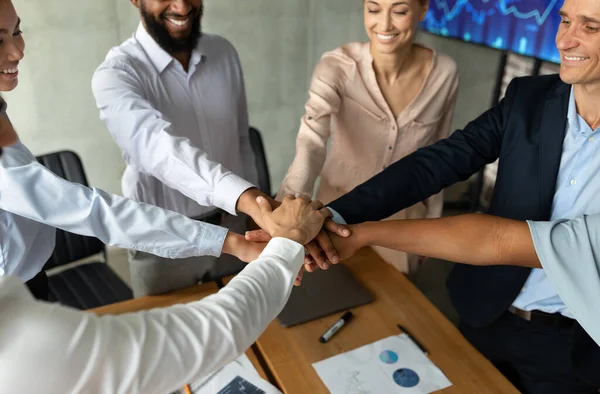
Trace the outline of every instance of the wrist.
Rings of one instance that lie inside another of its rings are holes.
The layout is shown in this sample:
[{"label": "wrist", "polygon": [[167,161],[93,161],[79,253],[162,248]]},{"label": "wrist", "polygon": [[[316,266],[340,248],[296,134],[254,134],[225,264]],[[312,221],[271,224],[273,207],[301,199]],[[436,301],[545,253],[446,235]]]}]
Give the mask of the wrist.
[{"label": "wrist", "polygon": [[360,248],[368,246],[374,246],[374,240],[373,233],[374,235],[374,230],[373,226],[375,222],[366,222],[351,226],[350,227],[352,235],[356,240]]},{"label": "wrist", "polygon": [[240,235],[230,231],[228,231],[224,241],[222,249],[222,253],[232,255],[237,257],[237,254],[245,241],[244,237]]},{"label": "wrist", "polygon": [[304,231],[297,229],[290,229],[279,232],[281,231],[276,231],[271,234],[273,238],[285,238],[303,245],[309,242],[306,239],[306,235]]},{"label": "wrist", "polygon": [[262,194],[256,187],[252,187],[243,192],[238,199],[236,206],[236,211],[242,212],[252,217],[251,212],[259,207],[256,202],[257,197]]}]

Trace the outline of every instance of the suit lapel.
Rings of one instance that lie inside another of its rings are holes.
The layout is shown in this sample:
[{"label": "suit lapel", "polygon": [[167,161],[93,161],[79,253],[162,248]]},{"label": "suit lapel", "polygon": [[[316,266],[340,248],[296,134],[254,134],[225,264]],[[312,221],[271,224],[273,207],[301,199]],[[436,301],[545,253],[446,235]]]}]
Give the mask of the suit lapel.
[{"label": "suit lapel", "polygon": [[557,177],[561,159],[564,139],[567,121],[567,114],[570,91],[570,86],[560,82],[559,86],[551,93],[545,104],[541,126],[540,172],[541,176],[541,195],[540,218],[546,220],[550,218],[552,201],[555,193]]}]

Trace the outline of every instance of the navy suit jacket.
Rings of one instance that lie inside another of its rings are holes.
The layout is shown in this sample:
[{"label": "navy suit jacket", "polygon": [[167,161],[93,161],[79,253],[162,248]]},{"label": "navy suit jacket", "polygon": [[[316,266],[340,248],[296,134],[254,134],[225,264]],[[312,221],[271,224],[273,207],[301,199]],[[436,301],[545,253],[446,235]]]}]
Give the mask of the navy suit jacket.
[{"label": "navy suit jacket", "polygon": [[[510,84],[501,102],[446,139],[419,150],[395,163],[382,172],[330,204],[350,224],[383,219],[426,198],[459,181],[464,181],[487,165],[499,159],[497,179],[489,209],[489,214],[512,219],[546,221],[550,218],[566,128],[570,86],[562,82],[558,75],[516,78]],[[504,313],[518,295],[530,273],[530,268],[503,266],[480,267],[457,264],[447,280],[451,298],[463,322],[474,327],[482,327],[490,324]],[[577,324],[574,330],[573,363],[584,377],[600,387],[600,349]]]}]

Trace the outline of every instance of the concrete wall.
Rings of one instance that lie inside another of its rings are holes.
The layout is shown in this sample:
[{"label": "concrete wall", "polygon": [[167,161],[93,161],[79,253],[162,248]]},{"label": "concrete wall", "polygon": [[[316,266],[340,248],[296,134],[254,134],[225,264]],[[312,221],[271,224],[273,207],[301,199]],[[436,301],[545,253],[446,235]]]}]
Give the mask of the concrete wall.
[{"label": "concrete wall", "polygon": [[[99,119],[89,85],[92,73],[110,48],[130,36],[138,24],[138,11],[126,0],[13,0],[22,20],[27,44],[26,58],[21,67],[20,86],[16,91],[7,95],[10,115],[26,145],[37,155],[60,149],[72,149],[82,157],[91,184],[120,194],[120,177],[124,167],[120,151]],[[358,0],[205,0],[204,31],[223,35],[233,42],[240,54],[245,73],[251,123],[263,132],[274,188],[280,183],[294,154],[294,142],[312,70],[322,53],[347,42],[365,39],[362,17],[362,2]],[[462,80],[454,125],[460,127],[486,109],[491,99],[499,52],[481,47],[421,33],[420,41],[454,57],[459,65]]]}]

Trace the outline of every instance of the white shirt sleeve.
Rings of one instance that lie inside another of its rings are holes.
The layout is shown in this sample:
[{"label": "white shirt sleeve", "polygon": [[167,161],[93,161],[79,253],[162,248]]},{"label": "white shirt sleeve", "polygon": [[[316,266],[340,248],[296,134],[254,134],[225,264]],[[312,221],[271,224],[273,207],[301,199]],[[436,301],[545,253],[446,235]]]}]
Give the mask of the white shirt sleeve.
[{"label": "white shirt sleeve", "polygon": [[67,181],[57,176],[39,163],[31,161],[31,157],[22,150],[13,147],[5,149],[0,161],[0,209],[47,225],[78,234],[97,237],[106,244],[123,248],[137,250],[169,258],[182,258],[203,255],[220,256],[227,229],[193,220],[177,213],[115,195],[111,195],[103,191]]},{"label": "white shirt sleeve", "polygon": [[253,185],[225,168],[220,164],[209,160],[206,153],[193,146],[187,138],[176,137],[171,134],[171,123],[145,99],[142,87],[137,81],[135,69],[123,59],[115,58],[107,61],[97,69],[93,77],[92,86],[101,118],[124,153],[126,162],[144,173],[152,175],[166,185],[180,192],[203,206],[215,206],[235,215],[235,207],[240,195]]},{"label": "white shirt sleeve", "polygon": [[536,252],[547,276],[558,294],[575,318],[592,339],[600,345],[600,257],[600,214],[583,216],[572,220],[562,220],[551,222],[528,222]]},{"label": "white shirt sleeve", "polygon": [[116,316],[98,317],[92,314],[34,300],[16,278],[0,277],[0,385],[2,391],[55,394],[78,393],[133,394],[166,394],[209,374],[236,358],[252,344],[282,309],[290,295],[294,280],[303,262],[303,247],[291,240],[273,239],[258,259],[250,264],[217,294],[193,303]]}]

